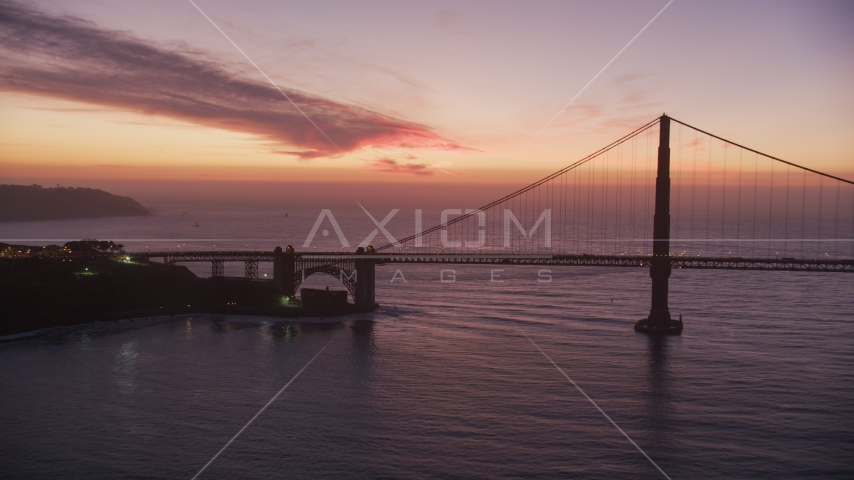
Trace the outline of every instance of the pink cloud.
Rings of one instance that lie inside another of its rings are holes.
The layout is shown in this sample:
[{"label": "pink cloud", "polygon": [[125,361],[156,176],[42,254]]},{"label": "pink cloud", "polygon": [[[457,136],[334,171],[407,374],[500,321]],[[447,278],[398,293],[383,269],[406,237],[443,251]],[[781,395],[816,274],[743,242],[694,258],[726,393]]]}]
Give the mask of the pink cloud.
[{"label": "pink cloud", "polygon": [[371,170],[384,173],[401,174],[405,174],[419,176],[433,176],[434,172],[429,164],[409,163],[400,163],[390,158],[382,158],[369,163],[368,165]]},{"label": "pink cloud", "polygon": [[189,51],[175,51],[141,40],[127,33],[102,29],[89,22],[69,16],[53,17],[24,5],[0,0],[0,90],[47,96],[140,113],[163,116],[211,127],[253,134],[296,149],[276,152],[305,159],[336,155],[366,147],[419,148],[464,151],[469,149],[441,136],[426,126],[288,88],[282,88],[328,136],[338,147],[334,146],[272,86],[261,81],[242,78],[230,72],[227,66]]}]

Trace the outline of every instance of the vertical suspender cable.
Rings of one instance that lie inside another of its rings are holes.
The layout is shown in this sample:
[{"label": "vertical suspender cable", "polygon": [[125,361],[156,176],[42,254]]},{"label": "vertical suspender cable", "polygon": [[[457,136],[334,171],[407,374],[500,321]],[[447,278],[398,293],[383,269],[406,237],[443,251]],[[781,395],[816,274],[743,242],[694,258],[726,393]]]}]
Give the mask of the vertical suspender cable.
[{"label": "vertical suspender cable", "polygon": [[[542,210],[541,206],[543,199],[542,190],[545,190],[546,194],[546,200],[548,200],[548,189],[551,182],[546,182],[546,184],[541,187],[537,187],[537,190],[541,193],[537,197],[537,207],[534,211],[534,219],[538,216]],[[533,250],[540,248],[536,245],[539,245],[539,242],[534,242],[531,246],[531,253],[538,253]]]},{"label": "vertical suspender cable", "polygon": [[[596,200],[597,188],[597,175],[600,165],[597,164],[592,167],[592,176],[590,198],[591,203],[590,208],[590,244],[590,254],[596,253],[594,244],[595,242],[595,233],[592,231],[596,229],[596,216],[595,208],[597,204]],[[602,155],[597,158],[598,163],[602,162]]]},{"label": "vertical suspender cable", "polygon": [[785,216],[784,225],[783,245],[784,255],[783,253],[784,258],[787,257],[788,237],[788,222],[789,200],[790,180],[791,166],[787,165],[786,186]]},{"label": "vertical suspender cable", "polygon": [[579,184],[578,180],[579,176],[579,169],[577,168],[573,170],[574,174],[573,185],[573,214],[572,218],[573,226],[573,243],[572,254],[578,254],[578,245],[577,245],[579,225],[578,212],[578,206],[579,194],[578,190]]},{"label": "vertical suspender cable", "polygon": [[582,184],[581,179],[582,174],[580,166],[579,168],[575,169],[574,185],[573,190],[573,227],[574,225],[573,234],[573,254],[577,254],[580,253],[579,237],[581,225],[580,208],[580,192]]},{"label": "vertical suspender cable", "polygon": [[740,233],[740,217],[741,209],[740,205],[741,199],[741,195],[743,159],[743,149],[739,149],[739,164],[738,183],[737,206],[737,229],[735,238],[736,240],[736,257],[740,256],[739,255]]},{"label": "vertical suspender cable", "polygon": [[623,144],[620,144],[617,156],[617,174],[616,189],[617,193],[616,210],[616,225],[614,237],[614,243],[615,255],[619,255],[619,248],[618,244],[620,235],[621,219],[622,182],[622,168]]},{"label": "vertical suspender cable", "polygon": [[566,212],[567,208],[566,204],[567,196],[567,184],[566,182],[568,174],[564,173],[561,177],[560,199],[561,237],[559,244],[558,253],[565,253],[566,248],[564,245],[567,225],[566,224]]},{"label": "vertical suspender cable", "polygon": [[634,188],[635,178],[635,173],[637,138],[633,136],[630,176],[629,209],[629,222],[630,226],[629,231],[629,249],[634,253],[634,224],[635,202]]},{"label": "vertical suspender cable", "polygon": [[752,223],[753,227],[752,238],[752,251],[751,256],[755,259],[756,241],[757,218],[758,182],[758,154],[755,154],[755,165],[754,186],[753,209],[753,218]]},{"label": "vertical suspender cable", "polygon": [[769,220],[768,231],[769,229],[768,238],[768,251],[767,256],[771,257],[770,256],[771,249],[772,229],[771,231],[773,216],[773,191],[774,169],[774,160],[769,158],[771,166],[770,181],[769,206]]},{"label": "vertical suspender cable", "polygon": [[820,258],[822,231],[822,211],[823,189],[823,176],[819,175],[819,197],[818,202],[819,206],[818,217],[818,227],[816,247],[816,258]]},{"label": "vertical suspender cable", "polygon": [[[531,213],[534,209],[535,198],[534,197],[534,190],[529,190],[526,194],[526,210],[525,214],[526,220],[522,222],[523,226],[527,225],[531,216]],[[527,236],[523,235],[524,240],[525,244],[525,248],[519,253],[532,253],[532,238],[528,238]]]},{"label": "vertical suspender cable", "polygon": [[[692,241],[691,246],[692,248],[694,245],[693,241],[694,239],[694,219],[695,211],[696,189],[696,161],[698,144],[697,133],[698,132],[694,131],[693,157],[692,176],[692,193],[691,210],[690,233],[690,237]],[[693,255],[693,249],[692,252]]]},{"label": "vertical suspender cable", "polygon": [[[677,241],[681,240],[679,233],[680,222],[679,221],[681,206],[681,202],[680,202],[682,186],[681,180],[682,172],[682,148],[683,150],[682,136],[683,128],[681,124],[679,126],[679,146],[677,162],[678,162],[677,183],[677,193],[675,230],[676,234],[675,236]],[[655,192],[655,187],[652,187],[652,192]],[[653,222],[654,220],[654,213],[653,215]],[[654,237],[654,230],[653,235]]]},{"label": "vertical suspender cable", "polygon": [[723,257],[725,251],[724,244],[725,235],[724,234],[725,221],[726,205],[726,190],[727,168],[727,161],[728,145],[724,144],[723,178],[722,195],[722,204],[721,227],[721,256]]},{"label": "vertical suspender cable", "polygon": [[706,220],[706,232],[705,236],[706,240],[706,249],[709,253],[707,254],[711,256],[711,247],[710,230],[711,218],[710,214],[711,210],[711,194],[712,158],[712,137],[709,137],[708,167],[707,186]]},{"label": "vertical suspender cable", "polygon": [[[522,198],[522,211],[520,214],[521,222],[524,226],[527,222],[528,202],[528,195],[531,190],[527,190],[524,194]],[[523,236],[521,240],[523,242],[520,247],[520,254],[525,252],[528,244],[527,239]],[[514,236],[517,234],[514,232]]]},{"label": "vertical suspender cable", "polygon": [[[535,197],[532,202],[532,223],[537,218],[540,211],[542,187],[537,187],[533,193],[536,193]],[[539,248],[539,244],[532,234],[531,237],[531,254],[540,253],[537,251]],[[542,236],[541,230],[537,229],[538,236]]]},{"label": "vertical suspender cable", "polygon": [[841,183],[838,179],[836,182],[836,196],[834,218],[835,216],[835,221],[833,242],[833,255],[835,259],[837,255],[837,246],[839,239],[839,217],[840,197],[840,193]]},{"label": "vertical suspender cable", "polygon": [[802,200],[801,232],[800,247],[800,258],[803,258],[804,253],[805,235],[805,220],[806,198],[806,188],[807,174],[806,170],[803,170],[803,177]]},{"label": "vertical suspender cable", "polygon": [[574,218],[573,222],[575,225],[575,234],[572,238],[573,245],[572,246],[572,253],[579,253],[578,241],[581,239],[581,208],[581,171],[580,173],[576,167],[575,182],[575,189],[573,194],[572,209],[572,214]]},{"label": "vertical suspender cable", "polygon": [[608,192],[609,170],[610,150],[608,150],[605,155],[603,179],[603,185],[602,204],[603,206],[601,219],[602,221],[601,227],[600,250],[600,254],[604,256],[606,244],[605,241],[607,234],[607,228]]},{"label": "vertical suspender cable", "polygon": [[591,209],[591,193],[592,177],[593,165],[595,160],[588,162],[587,183],[587,190],[586,195],[587,199],[586,212],[586,231],[587,239],[585,248],[588,254],[592,253],[592,250],[590,248],[590,243],[591,239],[590,232],[591,227],[590,223]]},{"label": "vertical suspender cable", "polygon": [[[581,231],[582,221],[586,212],[586,203],[582,204],[582,192],[584,185],[584,177],[580,171],[576,180],[578,188],[577,196],[578,200],[577,218],[576,223],[578,227],[577,240],[577,246],[576,253],[588,252],[587,246],[582,250],[581,243],[584,239],[584,235]],[[587,176],[589,177],[589,162],[587,165],[588,172]],[[585,205],[584,214],[582,211],[582,205]],[[586,200],[587,196],[585,189],[584,199]]]}]

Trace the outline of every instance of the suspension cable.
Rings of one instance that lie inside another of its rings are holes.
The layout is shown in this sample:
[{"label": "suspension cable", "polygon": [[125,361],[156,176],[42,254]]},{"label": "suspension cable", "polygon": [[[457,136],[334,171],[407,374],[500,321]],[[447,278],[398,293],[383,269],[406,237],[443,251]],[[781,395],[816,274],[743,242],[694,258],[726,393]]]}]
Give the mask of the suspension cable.
[{"label": "suspension cable", "polygon": [[[602,153],[606,152],[636,135],[640,134],[653,126],[660,121],[660,117],[649,122],[641,127],[606,146],[566,167],[535,182],[486,205],[447,222],[447,225],[438,225],[418,234],[412,235],[398,241],[398,243],[402,243],[410,241],[414,239],[418,236],[423,236],[452,224],[459,222],[480,212],[490,208],[539,186],[544,183],[549,181],[564,173],[569,171],[595,158]],[[374,249],[377,251],[386,249],[392,246],[392,244],[388,244]]]},{"label": "suspension cable", "polygon": [[670,118],[671,120],[717,139],[752,152],[766,157],[770,159],[814,173],[830,178],[841,181],[848,184],[854,185],[854,181],[848,180],[821,172],[816,170],[793,163],[764,153],[739,144],[716,135],[710,133],[671,117]]}]

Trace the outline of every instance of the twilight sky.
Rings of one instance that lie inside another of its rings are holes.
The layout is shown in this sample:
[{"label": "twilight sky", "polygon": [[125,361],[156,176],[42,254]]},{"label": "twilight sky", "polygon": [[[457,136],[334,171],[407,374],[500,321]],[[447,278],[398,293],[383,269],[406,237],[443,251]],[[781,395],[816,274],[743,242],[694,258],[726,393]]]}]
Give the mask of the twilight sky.
[{"label": "twilight sky", "polygon": [[0,0],[0,183],[64,179],[263,180],[488,183],[528,183],[591,152],[665,112],[691,124],[784,159],[851,178],[854,171],[854,2],[675,0],[548,129],[533,137],[669,0],[577,2],[289,2],[266,0],[195,0],[197,5],[325,132],[327,139],[187,1]]}]

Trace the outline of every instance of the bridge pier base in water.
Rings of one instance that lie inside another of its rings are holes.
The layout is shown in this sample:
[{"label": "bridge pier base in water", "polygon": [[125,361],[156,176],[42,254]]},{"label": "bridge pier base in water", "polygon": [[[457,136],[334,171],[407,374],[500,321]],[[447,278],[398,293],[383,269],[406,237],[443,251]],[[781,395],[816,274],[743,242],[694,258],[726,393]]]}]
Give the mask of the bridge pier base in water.
[{"label": "bridge pier base in water", "polygon": [[[364,257],[368,256],[363,248],[359,247],[356,252],[357,257],[355,261],[355,273],[356,277],[355,288],[354,302],[357,307],[371,310],[377,306],[375,299],[375,280],[376,262]],[[369,254],[373,252],[373,248],[369,246],[368,250]]]},{"label": "bridge pier base in water", "polygon": [[655,204],[653,234],[653,254],[650,264],[650,276],[652,280],[652,292],[651,309],[648,318],[640,320],[634,326],[635,331],[645,333],[658,335],[665,334],[680,334],[683,328],[682,321],[672,319],[669,312],[668,301],[669,278],[671,274],[669,243],[670,237],[670,149],[669,145],[670,129],[670,118],[664,114],[659,121],[660,131],[657,172],[655,191]]},{"label": "bridge pier base in water", "polygon": [[683,328],[682,319],[676,320],[671,318],[668,303],[669,278],[671,273],[670,261],[668,257],[653,258],[650,268],[650,275],[652,279],[652,294],[651,309],[648,318],[640,320],[633,326],[636,332],[659,335],[680,334]]}]

